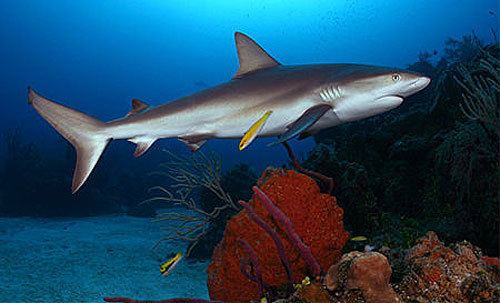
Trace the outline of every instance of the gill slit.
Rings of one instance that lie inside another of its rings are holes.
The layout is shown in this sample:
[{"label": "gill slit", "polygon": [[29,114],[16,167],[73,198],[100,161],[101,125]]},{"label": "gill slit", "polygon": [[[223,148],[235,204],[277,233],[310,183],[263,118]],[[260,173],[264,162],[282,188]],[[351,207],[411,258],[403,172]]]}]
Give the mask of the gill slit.
[{"label": "gill slit", "polygon": [[331,85],[324,88],[319,93],[322,100],[326,102],[332,102],[334,106],[337,102],[336,101],[342,97],[342,93],[341,89],[337,86],[335,86]]}]

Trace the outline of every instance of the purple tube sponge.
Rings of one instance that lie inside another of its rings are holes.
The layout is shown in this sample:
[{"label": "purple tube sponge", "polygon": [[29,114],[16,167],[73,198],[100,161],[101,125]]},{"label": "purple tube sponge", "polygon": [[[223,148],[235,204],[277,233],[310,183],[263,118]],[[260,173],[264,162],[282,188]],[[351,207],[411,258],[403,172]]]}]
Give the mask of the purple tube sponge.
[{"label": "purple tube sponge", "polygon": [[241,259],[240,264],[240,271],[250,280],[257,283],[259,290],[259,294],[262,298],[264,295],[264,291],[266,288],[263,281],[260,266],[257,255],[252,247],[248,242],[243,239],[239,239],[238,241],[240,245],[248,256],[250,260],[250,264],[253,269],[253,274],[246,270],[245,264]]},{"label": "purple tube sponge", "polygon": [[306,263],[313,276],[316,277],[320,276],[321,272],[320,265],[312,254],[308,246],[304,244],[302,240],[295,230],[293,224],[284,212],[281,211],[261,189],[256,186],[255,185],[252,189],[259,198],[268,212],[270,213],[272,217],[284,227],[286,235],[292,244],[298,251]]},{"label": "purple tube sponge", "polygon": [[247,202],[239,201],[240,204],[245,210],[250,219],[263,229],[273,240],[276,246],[279,257],[282,264],[286,272],[288,283],[288,287],[291,289],[293,286],[292,274],[288,258],[286,254],[285,249],[281,240],[277,232],[267,223],[263,219],[257,215],[253,209]]}]

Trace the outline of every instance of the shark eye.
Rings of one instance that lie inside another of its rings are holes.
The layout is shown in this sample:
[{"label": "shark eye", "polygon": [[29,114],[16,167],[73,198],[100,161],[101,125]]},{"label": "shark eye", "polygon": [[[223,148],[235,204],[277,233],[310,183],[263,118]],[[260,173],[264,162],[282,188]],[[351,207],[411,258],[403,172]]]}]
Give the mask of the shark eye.
[{"label": "shark eye", "polygon": [[396,73],[392,75],[392,79],[395,83],[396,82],[400,81],[401,77],[401,75]]}]

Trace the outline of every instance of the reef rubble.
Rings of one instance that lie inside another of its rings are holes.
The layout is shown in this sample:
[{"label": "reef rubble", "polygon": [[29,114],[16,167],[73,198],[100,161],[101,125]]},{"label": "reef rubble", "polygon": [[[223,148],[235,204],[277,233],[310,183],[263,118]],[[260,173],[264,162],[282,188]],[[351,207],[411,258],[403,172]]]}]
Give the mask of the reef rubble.
[{"label": "reef rubble", "polygon": [[[500,270],[498,258],[484,257],[479,249],[466,241],[447,246],[442,243],[434,232],[430,231],[405,253],[404,260],[405,266],[409,269],[407,274],[398,284],[390,284],[391,268],[387,258],[383,254],[376,252],[361,252],[355,251],[344,254],[339,262],[331,266],[324,277],[322,285],[311,285],[308,290],[302,289],[288,298],[278,302],[294,302],[298,299],[302,302],[361,303],[421,303],[428,302],[443,303],[447,302],[462,303],[476,302],[481,303],[494,303],[500,301]],[[310,300],[307,298],[319,298],[321,292],[322,300]]]},{"label": "reef rubble", "polygon": [[465,241],[446,247],[434,232],[429,232],[419,240],[407,253],[405,257],[405,262],[410,269],[410,273],[397,286],[397,291],[401,296],[404,302],[490,302],[500,302],[499,267],[491,265],[483,259],[480,249]]},{"label": "reef rubble", "polygon": [[392,285],[390,280],[392,271],[388,260],[383,254],[376,252],[362,252],[354,251],[344,254],[339,262],[331,266],[322,279],[322,283],[314,282],[303,286],[287,298],[274,301],[276,303],[316,302],[333,303],[448,303],[494,303],[500,301],[500,272],[498,264],[498,258],[484,257],[479,249],[466,241],[447,246],[442,243],[434,232],[430,231],[427,235],[418,240],[416,244],[405,253],[404,261],[409,270],[407,275],[398,283]]}]

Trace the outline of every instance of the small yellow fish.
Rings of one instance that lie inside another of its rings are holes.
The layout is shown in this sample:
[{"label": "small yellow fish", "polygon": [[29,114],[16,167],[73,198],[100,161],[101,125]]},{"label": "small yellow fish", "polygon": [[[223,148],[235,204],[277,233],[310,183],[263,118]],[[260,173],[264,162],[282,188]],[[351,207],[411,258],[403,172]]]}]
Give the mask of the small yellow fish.
[{"label": "small yellow fish", "polygon": [[176,255],[162,264],[160,266],[160,271],[161,275],[166,276],[171,272],[182,258],[183,256],[181,252],[178,252]]},{"label": "small yellow fish", "polygon": [[367,237],[363,236],[357,236],[352,238],[349,240],[359,242],[363,241],[367,241],[368,240]]},{"label": "small yellow fish", "polygon": [[310,279],[307,275],[302,281],[302,285],[305,286],[310,285],[311,283]]},{"label": "small yellow fish", "polygon": [[311,284],[311,281],[309,277],[307,275],[301,282],[301,284],[294,284],[293,287],[297,290],[302,289],[302,288]]},{"label": "small yellow fish", "polygon": [[240,151],[247,147],[257,136],[260,131],[263,127],[266,121],[272,112],[273,111],[267,111],[263,116],[250,127],[241,140],[239,145],[239,149]]}]

